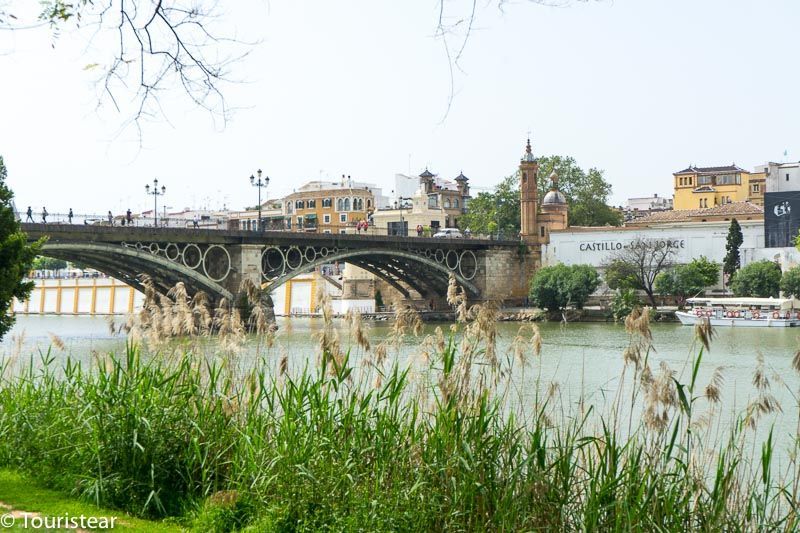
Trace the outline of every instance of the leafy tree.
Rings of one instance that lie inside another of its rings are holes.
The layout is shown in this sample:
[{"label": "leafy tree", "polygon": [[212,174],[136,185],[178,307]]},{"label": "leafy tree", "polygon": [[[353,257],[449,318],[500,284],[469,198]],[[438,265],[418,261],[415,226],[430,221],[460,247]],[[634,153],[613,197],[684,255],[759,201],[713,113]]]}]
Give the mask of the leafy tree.
[{"label": "leafy tree", "polygon": [[562,310],[570,306],[581,309],[588,298],[597,288],[600,280],[596,270],[591,265],[570,265],[559,264],[554,266],[541,268],[534,275],[531,281],[530,297],[535,305],[553,312]]},{"label": "leafy tree", "polygon": [[491,193],[482,192],[469,201],[467,212],[459,218],[459,227],[464,228],[469,228],[473,234],[488,234],[493,235],[499,233],[507,237],[516,237],[520,230],[520,206],[519,179],[517,175],[511,175],[504,178]]},{"label": "leafy tree", "polygon": [[782,276],[780,267],[777,263],[767,260],[754,262],[749,264],[735,272],[730,284],[731,288],[736,296],[755,297],[777,297],[780,289]]},{"label": "leafy tree", "polygon": [[[611,193],[611,185],[604,179],[602,171],[592,168],[587,172],[578,167],[573,157],[564,156],[547,156],[539,158],[540,168],[537,181],[538,193],[540,199],[548,192],[551,186],[549,177],[554,169],[559,176],[559,189],[565,195],[569,208],[568,217],[570,225],[589,226],[620,225],[622,221],[621,214],[606,204]],[[470,200],[467,212],[459,218],[459,226],[464,228],[469,227],[472,232],[478,234],[491,234],[500,233],[506,236],[516,236],[520,230],[520,210],[519,177],[516,173],[503,179],[492,193],[482,192]]]},{"label": "leafy tree", "polygon": [[720,265],[702,256],[684,265],[678,265],[667,271],[660,273],[655,279],[655,289],[658,294],[675,296],[679,305],[683,306],[687,298],[694,296],[702,292],[707,288],[716,284],[719,279]]},{"label": "leafy tree", "polygon": [[642,305],[635,290],[633,289],[618,289],[615,293],[611,303],[611,312],[615,321],[619,321],[630,315],[634,308]]},{"label": "leafy tree", "polygon": [[14,298],[23,300],[28,297],[33,287],[33,282],[23,282],[24,277],[30,270],[41,244],[28,245],[26,236],[21,230],[12,205],[13,193],[5,184],[7,173],[2,156],[0,156],[0,340],[7,333],[14,324],[15,318],[9,311]]},{"label": "leafy tree", "polygon": [[538,190],[539,199],[543,197],[551,188],[550,176],[554,170],[558,174],[558,188],[565,196],[569,205],[568,220],[571,226],[601,226],[608,225],[619,226],[622,222],[622,214],[607,205],[612,189],[611,184],[605,180],[602,169],[590,168],[587,172],[580,168],[573,157],[556,155],[539,157]]},{"label": "leafy tree", "polygon": [[52,258],[40,256],[35,259],[33,265],[33,270],[58,270],[67,268],[67,262],[63,260],[59,259]]},{"label": "leafy tree", "polygon": [[605,279],[608,286],[613,289],[632,289],[645,291],[652,306],[656,307],[655,292],[655,280],[658,275],[672,267],[674,263],[675,247],[671,241],[666,241],[640,238],[633,241],[623,248],[615,252],[603,265]]},{"label": "leafy tree", "polygon": [[739,222],[733,217],[730,224],[726,244],[726,254],[723,263],[723,274],[729,281],[740,267],[740,255],[739,250],[743,242],[743,236]]},{"label": "leafy tree", "polygon": [[787,296],[798,298],[800,298],[800,267],[794,267],[783,273],[780,285],[780,290]]}]

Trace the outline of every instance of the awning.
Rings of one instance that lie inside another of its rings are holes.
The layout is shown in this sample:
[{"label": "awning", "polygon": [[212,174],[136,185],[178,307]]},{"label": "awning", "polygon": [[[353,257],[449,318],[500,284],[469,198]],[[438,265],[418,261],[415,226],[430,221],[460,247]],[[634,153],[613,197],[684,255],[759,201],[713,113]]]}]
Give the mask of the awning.
[{"label": "awning", "polygon": [[307,214],[303,217],[308,220],[309,219],[316,219],[317,217],[317,215],[315,214]]}]

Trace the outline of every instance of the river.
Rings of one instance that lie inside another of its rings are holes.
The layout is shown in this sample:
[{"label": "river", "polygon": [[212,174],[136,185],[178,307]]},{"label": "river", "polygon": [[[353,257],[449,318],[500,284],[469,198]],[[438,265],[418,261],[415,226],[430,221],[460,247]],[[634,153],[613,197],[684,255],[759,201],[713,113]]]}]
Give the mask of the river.
[{"label": "river", "polygon": [[[763,354],[772,393],[782,405],[783,412],[774,416],[776,441],[789,444],[785,437],[795,435],[798,410],[794,397],[800,385],[800,379],[790,366],[798,345],[798,330],[790,328],[717,328],[710,352],[705,354],[700,367],[698,383],[704,388],[716,367],[724,366],[721,410],[730,414],[741,411],[755,394],[752,382],[758,352]],[[622,354],[630,339],[622,325],[609,323],[572,323],[565,326],[557,323],[541,323],[540,327],[543,339],[542,355],[532,363],[536,372],[528,372],[521,389],[531,388],[530,375],[540,375],[542,383],[558,382],[563,401],[573,404],[582,392],[595,405],[607,404],[616,392],[624,365]],[[20,316],[15,326],[0,344],[0,354],[4,360],[10,357],[23,361],[50,348],[52,357],[62,359],[69,355],[88,362],[92,352],[124,351],[125,336],[111,335],[105,318],[76,316]],[[284,349],[289,355],[290,366],[297,368],[315,361],[315,335],[324,327],[321,318],[278,318],[279,329],[275,346],[264,355],[277,358]],[[654,372],[660,361],[666,361],[677,374],[679,381],[688,382],[688,365],[694,342],[694,328],[672,323],[652,325],[654,352],[650,355]],[[503,322],[498,324],[498,353],[506,353],[521,323]],[[374,345],[389,334],[391,325],[387,322],[370,323],[370,337]],[[393,356],[402,359],[417,351],[419,340],[407,337],[404,346]],[[264,351],[252,338],[240,355],[245,361]],[[346,347],[347,332],[343,321],[335,321]],[[51,335],[56,335],[63,343],[63,350],[53,346]],[[424,333],[432,333],[436,325],[426,324]]]}]

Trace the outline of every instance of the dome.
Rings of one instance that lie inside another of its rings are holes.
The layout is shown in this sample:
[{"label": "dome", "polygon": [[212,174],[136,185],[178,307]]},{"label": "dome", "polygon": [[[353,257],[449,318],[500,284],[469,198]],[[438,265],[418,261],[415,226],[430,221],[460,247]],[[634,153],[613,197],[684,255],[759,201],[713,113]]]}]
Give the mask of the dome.
[{"label": "dome", "polygon": [[550,190],[543,198],[542,205],[566,205],[567,203],[566,198],[564,194],[557,190]]}]

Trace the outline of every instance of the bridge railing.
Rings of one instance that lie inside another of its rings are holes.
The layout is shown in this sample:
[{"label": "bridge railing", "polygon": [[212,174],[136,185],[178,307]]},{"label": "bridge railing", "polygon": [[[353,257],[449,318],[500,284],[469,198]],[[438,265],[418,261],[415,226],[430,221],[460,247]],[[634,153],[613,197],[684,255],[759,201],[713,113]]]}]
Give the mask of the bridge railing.
[{"label": "bridge railing", "polygon": [[[29,217],[27,211],[17,211],[19,221],[37,224],[92,225],[108,227],[134,227],[151,228],[155,226],[162,228],[210,230],[236,230],[257,233],[255,222],[244,226],[243,221],[229,220],[222,217],[200,219],[196,221],[191,218],[172,216],[154,218],[135,215],[129,219],[124,215],[81,214],[77,213],[47,213],[46,217],[41,211],[33,211]],[[356,223],[338,224],[320,224],[286,227],[283,221],[265,223],[262,230],[312,234],[338,234],[401,237],[433,237],[439,228],[423,228],[423,232],[418,232],[416,227],[409,227],[405,232],[399,229],[373,225],[360,225]],[[516,240],[518,236],[499,232],[492,234],[478,234],[462,230],[460,238],[466,238],[494,240]]]}]

